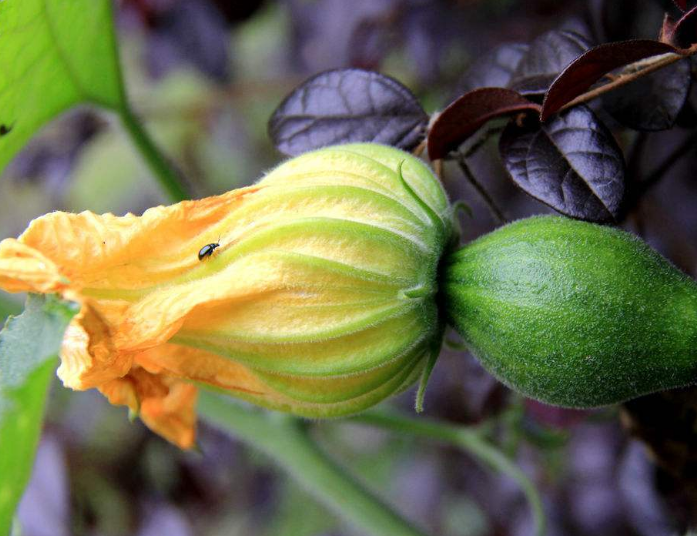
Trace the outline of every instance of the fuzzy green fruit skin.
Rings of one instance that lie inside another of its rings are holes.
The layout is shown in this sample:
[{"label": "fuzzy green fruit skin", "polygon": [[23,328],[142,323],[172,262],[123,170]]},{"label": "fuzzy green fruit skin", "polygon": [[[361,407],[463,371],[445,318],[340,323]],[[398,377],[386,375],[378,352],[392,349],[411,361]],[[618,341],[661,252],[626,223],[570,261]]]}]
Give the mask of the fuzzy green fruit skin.
[{"label": "fuzzy green fruit skin", "polygon": [[528,396],[556,405],[585,408],[617,403],[649,393],[693,384],[697,378],[697,284],[637,238],[623,231],[558,217],[537,217],[516,222],[480,238],[445,258],[442,272],[443,303],[448,320],[487,369],[507,385]]}]

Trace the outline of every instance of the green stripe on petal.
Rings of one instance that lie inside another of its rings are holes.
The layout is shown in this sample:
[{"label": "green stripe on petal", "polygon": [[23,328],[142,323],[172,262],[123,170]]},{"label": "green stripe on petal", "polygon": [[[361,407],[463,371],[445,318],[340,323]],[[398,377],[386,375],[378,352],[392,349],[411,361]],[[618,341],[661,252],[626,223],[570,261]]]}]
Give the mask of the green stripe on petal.
[{"label": "green stripe on petal", "polygon": [[256,376],[267,385],[286,396],[300,402],[315,404],[327,404],[347,401],[359,397],[376,389],[396,376],[413,367],[413,362],[424,355],[426,344],[420,344],[401,358],[390,362],[383,366],[358,374],[338,376],[314,377],[286,376],[268,373],[255,372]]},{"label": "green stripe on petal", "polygon": [[398,359],[424,340],[433,336],[437,321],[435,315],[429,318],[420,308],[412,307],[402,314],[391,317],[357,332],[353,332],[343,336],[324,340],[308,340],[304,342],[277,344],[256,344],[227,338],[224,334],[217,336],[200,333],[186,333],[183,329],[171,340],[175,343],[192,346],[224,356],[258,370],[287,374],[309,376],[339,375],[362,372],[380,366],[393,359]]}]

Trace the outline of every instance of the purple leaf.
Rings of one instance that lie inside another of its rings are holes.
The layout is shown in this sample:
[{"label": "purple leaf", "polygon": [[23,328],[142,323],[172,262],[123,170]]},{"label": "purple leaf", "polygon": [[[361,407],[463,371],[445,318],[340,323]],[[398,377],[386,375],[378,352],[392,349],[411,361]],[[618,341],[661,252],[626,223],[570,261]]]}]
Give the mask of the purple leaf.
[{"label": "purple leaf", "polygon": [[542,109],[541,120],[544,121],[572,100],[583,93],[606,74],[618,68],[635,62],[648,57],[677,51],[672,45],[650,40],[633,40],[606,44],[592,48],[575,59],[554,81],[546,94]]},{"label": "purple leaf", "polygon": [[451,151],[455,149],[480,128],[489,121],[498,117],[529,111],[539,114],[540,109],[539,105],[530,101],[515,91],[503,88],[480,88],[463,95],[448,106],[433,123],[428,134],[428,151],[431,159],[439,159],[444,157]]},{"label": "purple leaf", "polygon": [[525,95],[536,95],[545,93],[552,82],[567,65],[591,46],[590,42],[584,37],[574,32],[568,31],[550,31],[538,37],[530,44],[529,49],[518,65],[509,84],[510,87]]},{"label": "purple leaf", "polygon": [[285,154],[292,156],[333,144],[356,142],[376,142],[409,150],[417,145],[424,137],[429,118],[411,92],[396,80],[375,72],[356,69],[342,69],[323,72],[309,79],[295,89],[278,107],[269,121],[269,134],[276,147]]},{"label": "purple leaf", "polygon": [[675,24],[671,38],[671,42],[680,47],[688,47],[697,41],[697,6],[696,6],[683,15]]},{"label": "purple leaf", "polygon": [[680,61],[607,93],[603,97],[603,106],[616,120],[625,126],[638,130],[647,131],[658,131],[672,128],[686,101],[691,86],[690,73],[690,60],[686,58]]},{"label": "purple leaf", "polygon": [[599,222],[612,220],[617,218],[624,193],[624,161],[620,150],[611,133],[586,106],[577,106],[543,124],[536,121],[519,126],[514,122],[509,123],[500,139],[500,151],[506,167],[515,183],[528,194],[562,213],[575,218]]}]

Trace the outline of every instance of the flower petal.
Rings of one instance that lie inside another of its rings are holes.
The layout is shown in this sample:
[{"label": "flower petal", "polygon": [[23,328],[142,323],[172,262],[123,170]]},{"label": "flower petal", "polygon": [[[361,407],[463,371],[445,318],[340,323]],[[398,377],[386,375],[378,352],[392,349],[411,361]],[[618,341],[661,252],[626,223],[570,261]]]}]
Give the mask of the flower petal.
[{"label": "flower petal", "polygon": [[[54,292],[82,304],[65,335],[58,375],[72,389],[98,388],[115,404],[128,405],[152,429],[185,448],[193,443],[195,386],[219,389],[258,404],[307,416],[335,416],[364,409],[409,384],[423,368],[429,349],[442,332],[435,301],[437,264],[451,234],[451,210],[441,185],[426,166],[410,155],[391,148],[357,144],[309,153],[280,165],[255,186],[205,199],[150,209],[140,216],[51,213],[34,221],[19,239],[0,242],[0,288],[11,291]],[[205,247],[210,254],[200,259],[199,252]]]},{"label": "flower petal", "polygon": [[140,367],[134,367],[126,376],[106,383],[99,389],[108,399],[111,404],[128,406],[130,410],[136,413],[149,428],[182,448],[187,449],[194,445],[196,416],[195,405],[197,392],[196,387],[171,377],[152,373]]},{"label": "flower petal", "polygon": [[[33,249],[60,268],[60,274],[69,280],[73,289],[93,289],[146,290],[153,286],[169,283],[172,278],[196,266],[198,262],[196,254],[205,241],[216,242],[221,231],[219,225],[226,215],[245,202],[247,196],[257,191],[260,187],[251,187],[196,201],[187,201],[170,206],[150,208],[141,217],[130,214],[120,217],[110,214],[98,215],[88,212],[77,214],[55,212],[33,220],[18,241]],[[18,252],[4,249],[0,251],[0,261],[16,256]],[[134,292],[130,298],[140,295]]]},{"label": "flower petal", "polygon": [[106,382],[124,376],[131,368],[133,360],[131,353],[117,352],[114,347],[109,326],[104,319],[91,304],[83,302],[80,312],[74,317],[65,334],[61,350],[61,363],[57,373],[65,386],[77,390],[82,390],[97,387]]},{"label": "flower petal", "polygon": [[40,251],[26,245],[16,239],[7,239],[0,242],[0,287],[8,292],[26,292],[47,293],[60,292],[66,288],[69,282],[62,274],[58,266],[43,255]]}]

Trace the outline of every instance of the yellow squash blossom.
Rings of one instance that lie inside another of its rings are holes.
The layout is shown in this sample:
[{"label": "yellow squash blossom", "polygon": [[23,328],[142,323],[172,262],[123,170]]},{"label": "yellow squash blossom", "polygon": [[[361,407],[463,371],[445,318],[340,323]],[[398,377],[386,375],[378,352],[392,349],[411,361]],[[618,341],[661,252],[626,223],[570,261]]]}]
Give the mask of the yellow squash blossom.
[{"label": "yellow squash blossom", "polygon": [[412,384],[440,343],[442,328],[435,301],[437,264],[452,235],[451,210],[440,183],[421,161],[397,149],[363,143],[324,149],[285,162],[255,185],[210,198],[147,210],[142,216],[55,212],[34,220],[19,238],[0,241],[0,289],[12,292],[56,293],[81,305],[64,338],[58,374],[64,385],[75,390],[97,388],[114,404],[125,405],[138,414],[150,428],[185,449],[194,443],[196,390],[203,385],[270,408],[313,417],[336,416],[359,411]]}]

